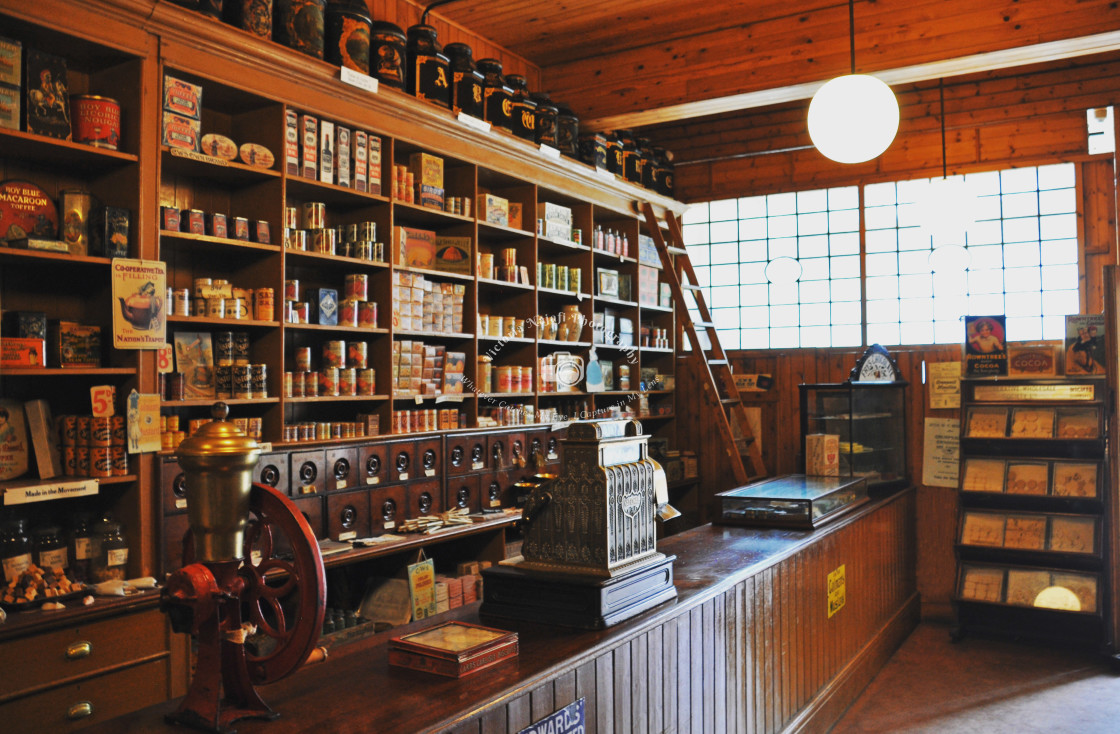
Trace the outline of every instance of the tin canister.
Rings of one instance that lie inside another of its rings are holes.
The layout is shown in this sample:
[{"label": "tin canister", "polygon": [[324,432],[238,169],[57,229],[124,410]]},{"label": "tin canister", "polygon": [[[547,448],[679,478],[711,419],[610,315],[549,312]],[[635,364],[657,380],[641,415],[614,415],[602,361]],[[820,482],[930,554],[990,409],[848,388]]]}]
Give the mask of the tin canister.
[{"label": "tin canister", "polygon": [[267,397],[267,365],[261,363],[250,365],[250,388],[252,396],[256,398],[263,398]]},{"label": "tin canister", "polygon": [[166,387],[166,399],[170,401],[180,400],[184,400],[184,393],[185,379],[183,373],[170,373],[166,375],[165,385]]},{"label": "tin canister", "polygon": [[213,333],[213,354],[214,364],[218,366],[231,366],[234,362],[233,332],[227,331],[218,331]]},{"label": "tin canister", "polygon": [[107,446],[111,445],[111,424],[110,417],[106,416],[94,416],[90,418],[89,427],[89,446]]},{"label": "tin canister", "polygon": [[230,364],[214,366],[216,389],[216,397],[219,399],[229,399],[233,397],[232,375],[233,367],[232,362]]},{"label": "tin canister", "polygon": [[311,369],[311,347],[297,347],[295,351],[295,363],[296,371],[301,372],[309,372]]},{"label": "tin canister", "polygon": [[581,270],[576,267],[571,267],[568,272],[567,286],[567,290],[574,292],[580,292],[581,284]]},{"label": "tin canister", "polygon": [[254,316],[256,320],[263,321],[271,321],[275,319],[274,300],[274,288],[257,288],[254,294]]},{"label": "tin canister", "polygon": [[283,375],[282,392],[283,397],[293,397],[294,381],[293,373],[290,371],[285,371]]},{"label": "tin canister", "polygon": [[115,150],[119,148],[121,131],[121,115],[119,102],[112,98],[96,95],[73,95],[71,99],[71,110],[74,142]]},{"label": "tin canister", "polygon": [[285,241],[287,249],[293,249],[303,251],[308,251],[308,239],[306,230],[298,229],[289,229],[285,228]]},{"label": "tin canister", "polygon": [[305,397],[305,377],[312,373],[300,372],[291,373],[291,392],[290,397]]},{"label": "tin canister", "polygon": [[89,476],[90,472],[90,447],[83,445],[75,446],[76,458],[76,467],[75,474],[79,476]]},{"label": "tin canister", "polygon": [[557,268],[555,284],[555,289],[569,291],[569,279],[570,271],[569,266],[560,265]]},{"label": "tin canister", "polygon": [[359,323],[358,313],[360,301],[353,298],[346,298],[341,301],[339,305],[338,318],[338,326],[344,326],[357,327]]},{"label": "tin canister", "polygon": [[303,229],[308,230],[321,229],[326,227],[326,204],[322,202],[306,202],[301,205],[300,212],[301,225]]},{"label": "tin canister", "polygon": [[321,396],[339,396],[339,368],[336,366],[325,366],[319,373],[319,385],[318,394]]},{"label": "tin canister", "polygon": [[172,293],[172,314],[179,316],[189,316],[191,312],[191,299],[189,289],[174,289]]},{"label": "tin canister", "polygon": [[111,426],[111,444],[115,446],[122,446],[126,445],[127,439],[127,422],[124,416],[120,415],[115,415],[110,418]]},{"label": "tin canister", "polygon": [[288,301],[300,301],[300,281],[296,279],[285,280],[284,298]]},{"label": "tin canister", "polygon": [[193,280],[193,295],[195,299],[205,299],[207,295],[207,291],[213,286],[213,280],[208,277],[200,277]]},{"label": "tin canister", "polygon": [[91,416],[78,416],[77,421],[77,438],[76,445],[88,447],[90,438],[90,426]]},{"label": "tin canister", "polygon": [[232,369],[232,397],[235,399],[247,399],[253,397],[251,390],[250,365],[235,365]]},{"label": "tin canister", "polygon": [[225,299],[219,296],[215,296],[206,299],[207,305],[207,311],[206,315],[211,318],[225,318]]},{"label": "tin canister", "polygon": [[327,5],[324,18],[325,37],[324,48],[324,58],[328,62],[370,75],[370,43],[372,20],[367,4],[360,0],[347,0],[343,2],[332,2]]},{"label": "tin canister", "polygon": [[406,35],[398,25],[385,21],[375,21],[371,23],[370,38],[370,52],[371,66],[368,72],[378,79],[379,83],[403,90],[405,81]]},{"label": "tin canister", "polygon": [[375,370],[371,368],[366,368],[357,370],[357,394],[365,396],[374,395],[376,391]]},{"label": "tin canister", "polygon": [[324,343],[322,347],[322,364],[324,368],[329,367],[341,367],[345,364],[346,350],[346,341],[332,340]]},{"label": "tin canister", "polygon": [[322,254],[336,254],[337,244],[337,230],[332,228],[311,229],[312,245],[313,251]]},{"label": "tin canister", "polygon": [[304,374],[303,396],[310,398],[317,397],[319,393],[318,390],[318,373],[310,372]]},{"label": "tin canister", "polygon": [[352,298],[360,301],[364,301],[368,300],[368,275],[363,273],[358,274],[350,274],[345,277],[345,294],[347,298]]},{"label": "tin canister", "polygon": [[116,477],[123,476],[127,476],[129,472],[128,452],[126,446],[122,445],[115,445],[111,447],[111,475]]},{"label": "tin canister", "polygon": [[224,301],[225,318],[240,320],[248,318],[248,307],[244,298],[226,298]]},{"label": "tin canister", "polygon": [[305,324],[309,323],[310,315],[310,304],[306,302],[300,302],[293,305],[293,318],[292,323],[296,323]]},{"label": "tin canister", "polygon": [[512,366],[497,366],[494,370],[497,376],[497,392],[502,393],[507,393],[512,391]]},{"label": "tin canister", "polygon": [[180,231],[180,213],[178,207],[168,206],[161,206],[161,227],[163,230],[176,232]]},{"label": "tin canister", "polygon": [[377,301],[363,301],[358,303],[358,326],[362,328],[375,328],[377,325]]},{"label": "tin canister", "polygon": [[78,417],[75,415],[67,414],[59,417],[60,435],[62,445],[67,446],[75,446],[77,443],[77,421]]},{"label": "tin canister", "polygon": [[357,394],[356,386],[357,380],[356,371],[353,367],[345,368],[339,370],[339,395],[354,396]]},{"label": "tin canister", "polygon": [[95,446],[89,448],[89,461],[90,467],[89,476],[100,478],[104,478],[112,476],[112,471],[111,448],[108,446]]},{"label": "tin canister", "polygon": [[64,446],[62,451],[63,473],[68,476],[74,476],[78,474],[77,467],[77,448],[73,446]]},{"label": "tin canister", "polygon": [[248,420],[248,435],[256,440],[260,440],[262,434],[263,420],[259,417],[250,417]]},{"label": "tin canister", "polygon": [[347,344],[347,364],[351,367],[361,369],[367,368],[368,364],[368,343],[364,341],[349,341]]},{"label": "tin canister", "polygon": [[250,358],[250,341],[248,332],[240,331],[238,332],[233,332],[233,348],[234,364],[238,365],[249,364]]}]

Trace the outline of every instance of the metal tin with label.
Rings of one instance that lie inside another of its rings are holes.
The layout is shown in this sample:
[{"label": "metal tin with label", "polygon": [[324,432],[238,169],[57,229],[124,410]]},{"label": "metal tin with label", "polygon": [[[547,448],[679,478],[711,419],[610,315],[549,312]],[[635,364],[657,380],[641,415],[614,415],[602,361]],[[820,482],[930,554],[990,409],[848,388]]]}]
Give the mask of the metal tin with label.
[{"label": "metal tin with label", "polygon": [[64,190],[59,192],[61,231],[61,237],[67,244],[72,255],[84,255],[89,254],[89,222],[92,199],[90,192],[78,190]]},{"label": "metal tin with label", "polygon": [[73,141],[116,151],[119,147],[121,131],[121,112],[119,102],[112,98],[96,95],[76,95],[71,98],[71,112],[73,127]]}]

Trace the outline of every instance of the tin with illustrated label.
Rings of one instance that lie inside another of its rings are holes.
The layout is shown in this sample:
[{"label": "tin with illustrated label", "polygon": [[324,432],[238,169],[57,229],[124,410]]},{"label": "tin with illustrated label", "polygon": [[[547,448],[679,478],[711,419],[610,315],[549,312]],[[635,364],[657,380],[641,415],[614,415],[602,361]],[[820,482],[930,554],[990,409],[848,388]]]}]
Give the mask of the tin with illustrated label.
[{"label": "tin with illustrated label", "polygon": [[73,141],[80,143],[113,150],[117,150],[120,144],[121,126],[121,112],[119,102],[112,98],[96,95],[76,95],[71,98],[71,111],[73,127]]}]

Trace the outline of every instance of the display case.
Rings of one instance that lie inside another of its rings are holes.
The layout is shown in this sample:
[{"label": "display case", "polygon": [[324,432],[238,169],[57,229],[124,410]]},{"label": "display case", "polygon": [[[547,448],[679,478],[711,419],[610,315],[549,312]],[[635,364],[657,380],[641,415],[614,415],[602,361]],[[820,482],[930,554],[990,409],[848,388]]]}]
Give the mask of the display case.
[{"label": "display case", "polygon": [[866,478],[790,475],[754,483],[715,495],[720,507],[717,524],[793,527],[812,529],[832,521],[868,500]]},{"label": "display case", "polygon": [[[804,448],[806,437],[817,434],[838,436],[837,464],[839,477],[866,478],[870,494],[883,493],[906,487],[909,483],[906,446],[905,395],[906,382],[860,382],[851,380],[841,383],[800,385],[800,415],[802,442]],[[807,473],[819,473],[806,451],[802,456],[801,469]]]},{"label": "display case", "polygon": [[1105,382],[1091,379],[967,380],[962,383],[960,506],[956,538],[958,572],[954,601],[957,613],[956,637],[975,630],[1039,637],[1092,646],[1108,645],[1105,623],[1107,616],[1106,519]]}]

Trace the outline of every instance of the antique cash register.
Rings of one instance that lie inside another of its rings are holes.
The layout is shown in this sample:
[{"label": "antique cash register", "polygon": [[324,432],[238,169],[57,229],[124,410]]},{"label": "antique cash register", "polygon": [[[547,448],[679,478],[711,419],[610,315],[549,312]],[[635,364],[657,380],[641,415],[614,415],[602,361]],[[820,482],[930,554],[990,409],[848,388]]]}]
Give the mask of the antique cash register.
[{"label": "antique cash register", "polygon": [[672,558],[656,551],[655,521],[666,480],[661,466],[648,456],[647,436],[641,435],[641,424],[635,420],[575,422],[569,426],[559,475],[533,490],[525,507],[525,534],[521,555],[486,570],[481,616],[499,619],[516,619],[595,629],[610,626],[677,596],[673,583]]}]

